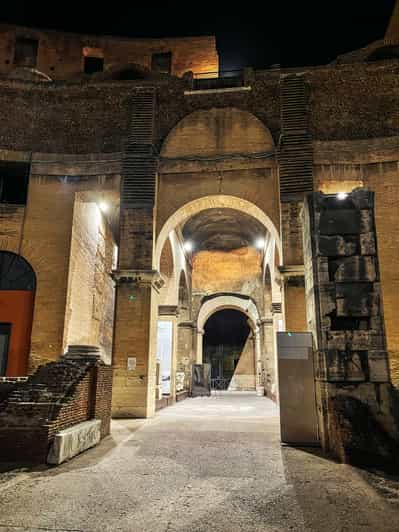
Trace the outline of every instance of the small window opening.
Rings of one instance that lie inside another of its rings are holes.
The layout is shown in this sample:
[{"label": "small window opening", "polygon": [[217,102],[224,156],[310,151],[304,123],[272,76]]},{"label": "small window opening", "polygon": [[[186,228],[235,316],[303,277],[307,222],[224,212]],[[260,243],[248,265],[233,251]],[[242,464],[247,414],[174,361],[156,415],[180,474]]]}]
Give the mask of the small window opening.
[{"label": "small window opening", "polygon": [[28,188],[30,169],[30,165],[27,163],[0,161],[0,203],[22,205],[26,205],[27,201]]},{"label": "small window opening", "polygon": [[152,55],[152,71],[154,72],[166,74],[171,74],[172,66],[172,55],[171,51],[166,53],[157,53]]},{"label": "small window opening", "polygon": [[17,38],[15,43],[15,47],[14,64],[18,66],[33,68],[35,68],[37,64],[38,46],[38,40],[33,39],[21,38]]}]

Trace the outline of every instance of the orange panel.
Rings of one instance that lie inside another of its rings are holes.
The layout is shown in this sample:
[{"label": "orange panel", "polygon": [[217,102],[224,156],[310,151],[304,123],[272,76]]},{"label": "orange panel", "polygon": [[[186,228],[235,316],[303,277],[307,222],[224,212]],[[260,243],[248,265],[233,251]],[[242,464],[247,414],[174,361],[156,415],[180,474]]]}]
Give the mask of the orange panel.
[{"label": "orange panel", "polygon": [[9,348],[7,370],[6,375],[12,377],[27,375],[28,361],[30,346],[33,313],[34,297],[34,292],[28,291],[0,291],[0,322],[12,324],[11,335]]}]

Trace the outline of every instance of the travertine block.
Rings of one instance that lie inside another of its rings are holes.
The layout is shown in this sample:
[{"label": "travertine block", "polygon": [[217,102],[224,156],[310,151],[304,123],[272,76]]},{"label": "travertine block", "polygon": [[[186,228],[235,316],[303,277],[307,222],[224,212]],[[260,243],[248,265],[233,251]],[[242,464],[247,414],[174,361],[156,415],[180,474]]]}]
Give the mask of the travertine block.
[{"label": "travertine block", "polygon": [[48,455],[47,462],[52,465],[58,465],[68,460],[99,443],[101,439],[101,420],[92,420],[74,426],[65,430],[61,431],[56,435]]},{"label": "travertine block", "polygon": [[347,258],[337,261],[337,269],[335,273],[335,279],[337,282],[360,281],[365,281],[374,282],[377,278],[375,262],[373,257],[363,257],[357,256],[355,257]]}]

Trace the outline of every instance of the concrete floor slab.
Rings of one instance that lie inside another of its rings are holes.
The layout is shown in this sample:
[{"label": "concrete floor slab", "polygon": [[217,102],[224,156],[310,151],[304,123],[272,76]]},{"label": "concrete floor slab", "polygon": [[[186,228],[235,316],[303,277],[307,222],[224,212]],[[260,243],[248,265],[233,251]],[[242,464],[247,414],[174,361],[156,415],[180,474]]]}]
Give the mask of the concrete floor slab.
[{"label": "concrete floor slab", "polygon": [[247,393],[219,394],[213,397],[188,400],[160,412],[151,420],[114,421],[112,435],[100,445],[58,468],[19,473],[0,484],[0,530],[14,530],[189,532],[221,531],[225,532],[252,531],[280,532],[284,531],[341,532],[348,531],[399,532],[399,485],[395,480],[375,475],[328,460],[317,451],[280,447],[278,410],[272,402]]}]

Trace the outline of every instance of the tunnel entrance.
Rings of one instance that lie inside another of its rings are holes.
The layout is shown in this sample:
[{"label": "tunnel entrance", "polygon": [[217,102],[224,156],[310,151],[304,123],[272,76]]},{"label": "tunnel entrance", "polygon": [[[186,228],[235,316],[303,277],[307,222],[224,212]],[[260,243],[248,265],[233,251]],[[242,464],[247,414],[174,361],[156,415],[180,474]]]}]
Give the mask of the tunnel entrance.
[{"label": "tunnel entrance", "polygon": [[253,344],[248,323],[248,318],[244,313],[237,310],[228,309],[219,311],[212,315],[206,322],[203,348],[204,362],[211,365],[211,380],[213,389],[237,391],[255,391],[255,364]]}]

